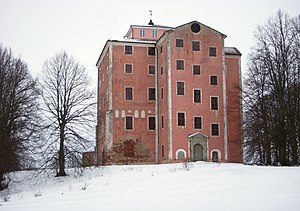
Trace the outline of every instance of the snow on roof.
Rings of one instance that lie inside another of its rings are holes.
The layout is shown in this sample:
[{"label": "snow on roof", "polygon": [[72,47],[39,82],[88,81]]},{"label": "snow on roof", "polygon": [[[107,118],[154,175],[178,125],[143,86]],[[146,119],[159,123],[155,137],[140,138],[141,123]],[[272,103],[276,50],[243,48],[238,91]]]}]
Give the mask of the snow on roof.
[{"label": "snow on roof", "polygon": [[238,49],[234,47],[224,47],[225,56],[226,55],[242,55]]}]

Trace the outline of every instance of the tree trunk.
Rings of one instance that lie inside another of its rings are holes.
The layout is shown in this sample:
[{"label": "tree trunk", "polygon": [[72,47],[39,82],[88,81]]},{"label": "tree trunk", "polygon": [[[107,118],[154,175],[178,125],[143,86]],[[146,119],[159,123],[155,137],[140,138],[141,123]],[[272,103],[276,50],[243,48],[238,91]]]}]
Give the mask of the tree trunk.
[{"label": "tree trunk", "polygon": [[57,177],[62,176],[66,176],[65,169],[65,162],[64,145],[64,126],[61,126],[60,131],[60,145],[58,161],[59,165],[59,170],[56,176]]}]

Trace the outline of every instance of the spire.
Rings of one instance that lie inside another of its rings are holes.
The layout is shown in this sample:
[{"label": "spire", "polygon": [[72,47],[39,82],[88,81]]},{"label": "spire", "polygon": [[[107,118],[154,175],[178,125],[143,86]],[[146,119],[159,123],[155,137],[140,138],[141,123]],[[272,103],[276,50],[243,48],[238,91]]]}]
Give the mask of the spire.
[{"label": "spire", "polygon": [[149,10],[150,16],[150,20],[148,24],[148,25],[152,25],[153,27],[154,24],[152,20],[152,10]]}]

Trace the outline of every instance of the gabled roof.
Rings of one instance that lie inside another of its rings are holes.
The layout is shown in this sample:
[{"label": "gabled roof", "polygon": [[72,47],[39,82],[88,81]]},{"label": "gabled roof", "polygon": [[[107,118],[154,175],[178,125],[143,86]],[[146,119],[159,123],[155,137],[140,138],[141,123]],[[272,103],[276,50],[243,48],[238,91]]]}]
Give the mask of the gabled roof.
[{"label": "gabled roof", "polygon": [[189,139],[194,138],[200,137],[201,138],[207,139],[209,137],[205,135],[198,132],[197,132],[195,133],[194,133],[188,136]]}]

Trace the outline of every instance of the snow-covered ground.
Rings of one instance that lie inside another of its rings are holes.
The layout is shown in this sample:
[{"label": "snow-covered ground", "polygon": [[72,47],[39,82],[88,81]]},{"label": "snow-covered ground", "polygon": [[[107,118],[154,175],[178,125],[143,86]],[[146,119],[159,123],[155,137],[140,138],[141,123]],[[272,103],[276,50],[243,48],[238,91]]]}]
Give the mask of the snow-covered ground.
[{"label": "snow-covered ground", "polygon": [[25,182],[15,183],[8,196],[0,195],[0,211],[21,211],[61,211],[87,211],[94,210],[100,211],[119,210],[142,211],[149,210],[153,211],[206,210],[233,210],[244,211],[267,210],[300,211],[300,167],[271,167],[249,166],[238,164],[224,164],[196,162],[189,171],[185,171],[182,164],[142,165],[111,166],[85,169],[83,176],[75,178],[71,176],[63,178],[50,177],[46,183],[32,184],[38,178],[30,179],[31,172],[18,172],[14,177],[25,178]]}]

